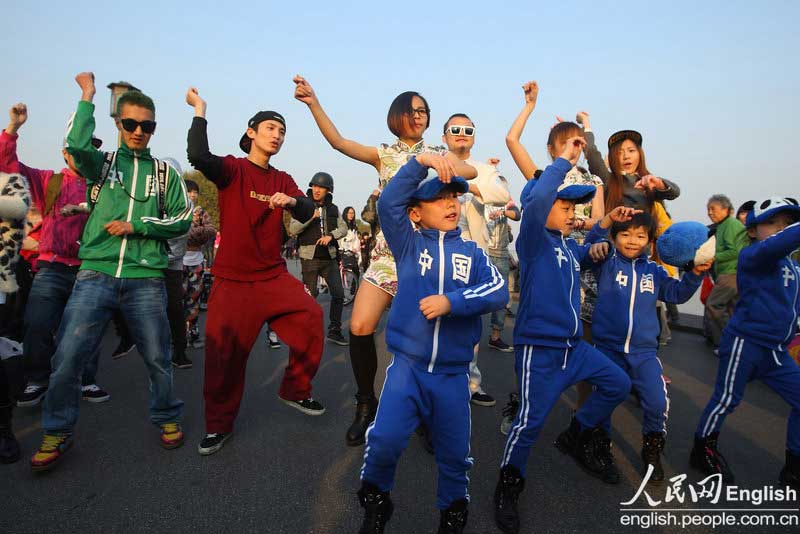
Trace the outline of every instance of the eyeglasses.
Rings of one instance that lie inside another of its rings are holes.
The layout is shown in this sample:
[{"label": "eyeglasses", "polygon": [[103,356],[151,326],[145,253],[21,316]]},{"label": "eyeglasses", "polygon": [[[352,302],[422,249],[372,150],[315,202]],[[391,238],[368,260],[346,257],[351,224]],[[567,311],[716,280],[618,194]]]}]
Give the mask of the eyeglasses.
[{"label": "eyeglasses", "polygon": [[427,117],[429,114],[429,110],[426,108],[417,108],[411,110],[410,113],[413,117],[419,116],[422,117]]},{"label": "eyeglasses", "polygon": [[475,127],[473,126],[450,125],[448,129],[448,133],[455,136],[461,136],[461,135],[465,136],[470,137],[474,136]]},{"label": "eyeglasses", "polygon": [[151,120],[139,121],[129,118],[124,118],[119,121],[124,129],[128,132],[132,133],[136,131],[138,127],[141,127],[143,133],[148,134],[152,134],[156,127],[156,122]]}]

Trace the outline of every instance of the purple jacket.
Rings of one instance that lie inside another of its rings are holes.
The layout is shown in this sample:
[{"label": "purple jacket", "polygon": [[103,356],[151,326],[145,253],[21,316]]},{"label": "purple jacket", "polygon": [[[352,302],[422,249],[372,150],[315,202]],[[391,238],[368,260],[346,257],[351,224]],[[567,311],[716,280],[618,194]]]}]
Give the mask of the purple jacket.
[{"label": "purple jacket", "polygon": [[63,176],[60,195],[49,214],[44,214],[47,184],[56,171],[35,169],[22,164],[17,157],[17,135],[10,135],[3,130],[0,136],[0,172],[19,173],[26,177],[29,183],[31,199],[42,213],[42,229],[39,244],[39,261],[57,262],[74,266],[80,265],[81,261],[78,259],[79,241],[88,217],[87,213],[64,218],[60,213],[61,208],[67,204],[79,204],[86,201],[86,183],[84,179],[67,168],[60,171]]}]

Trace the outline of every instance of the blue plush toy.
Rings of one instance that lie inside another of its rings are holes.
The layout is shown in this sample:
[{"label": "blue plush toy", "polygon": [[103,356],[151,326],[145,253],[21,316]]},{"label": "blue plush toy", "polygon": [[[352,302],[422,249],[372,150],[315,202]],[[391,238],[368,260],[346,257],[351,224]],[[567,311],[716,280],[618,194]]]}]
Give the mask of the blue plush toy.
[{"label": "blue plush toy", "polygon": [[690,261],[697,265],[705,263],[714,258],[716,243],[715,237],[708,238],[708,227],[698,222],[687,221],[673,224],[657,239],[657,247],[659,256],[664,263],[683,269]]}]

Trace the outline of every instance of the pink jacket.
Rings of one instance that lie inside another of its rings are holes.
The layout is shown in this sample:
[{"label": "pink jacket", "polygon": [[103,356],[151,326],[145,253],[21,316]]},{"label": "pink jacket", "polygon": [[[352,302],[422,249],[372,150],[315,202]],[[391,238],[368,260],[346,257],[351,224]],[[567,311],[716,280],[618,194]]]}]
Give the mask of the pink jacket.
[{"label": "pink jacket", "polygon": [[47,184],[56,171],[30,168],[19,161],[17,157],[17,135],[10,135],[3,130],[0,136],[0,172],[20,173],[28,179],[32,203],[36,205],[42,213],[42,228],[39,246],[39,261],[57,262],[74,266],[80,265],[81,261],[78,259],[79,241],[88,217],[87,213],[64,218],[60,213],[61,208],[67,204],[79,204],[86,201],[86,183],[84,179],[67,168],[60,171],[63,176],[60,195],[51,212],[45,216],[44,209]]}]

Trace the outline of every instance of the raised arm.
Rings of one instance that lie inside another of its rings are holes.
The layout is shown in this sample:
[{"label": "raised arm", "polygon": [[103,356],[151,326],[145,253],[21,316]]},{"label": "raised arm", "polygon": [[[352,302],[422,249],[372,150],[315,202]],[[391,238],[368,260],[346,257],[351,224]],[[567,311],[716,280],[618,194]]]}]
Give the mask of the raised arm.
[{"label": "raised arm", "polygon": [[378,154],[377,148],[363,145],[355,141],[346,138],[341,135],[322,107],[311,85],[301,75],[296,75],[293,80],[296,85],[294,97],[307,105],[321,133],[333,148],[351,158],[371,165],[379,172],[381,163]]},{"label": "raised arm", "polygon": [[95,128],[95,121],[93,115],[95,106],[92,102],[96,91],[93,72],[81,72],[74,78],[81,89],[82,95],[76,112],[71,119],[68,127],[66,151],[74,157],[74,163],[79,172],[86,180],[88,184],[94,183],[99,177],[104,158],[103,153],[99,151],[92,145],[91,141]]},{"label": "raised arm", "polygon": [[800,247],[800,221],[789,226],[764,240],[752,244],[742,250],[739,256],[738,268],[755,271],[772,268],[779,260],[789,255]]},{"label": "raised arm", "polygon": [[18,131],[27,120],[28,116],[27,107],[22,103],[17,103],[9,111],[9,125],[0,135],[0,172],[13,173],[20,173],[27,179],[30,191],[31,201],[38,206],[40,210],[44,210],[45,183],[55,173],[50,170],[41,170],[26,166],[18,160],[17,149]]},{"label": "raised arm", "polygon": [[604,185],[608,183],[611,174],[602,155],[598,149],[595,142],[595,137],[590,122],[589,113],[582,111],[577,114],[576,121],[584,127],[584,137],[586,141],[586,146],[584,152],[588,163],[589,171],[600,178]]},{"label": "raised arm", "polygon": [[527,151],[520,141],[523,132],[528,119],[535,108],[538,95],[538,84],[534,81],[529,81],[522,86],[524,92],[525,104],[522,110],[513,123],[506,136],[506,144],[514,161],[526,180],[531,180],[538,169]]},{"label": "raised arm", "polygon": [[211,153],[208,145],[206,113],[207,103],[200,97],[196,88],[190,87],[186,95],[186,101],[189,106],[194,108],[194,117],[187,138],[187,153],[189,162],[207,178],[220,188],[226,187],[232,179],[223,173],[223,159]]}]

